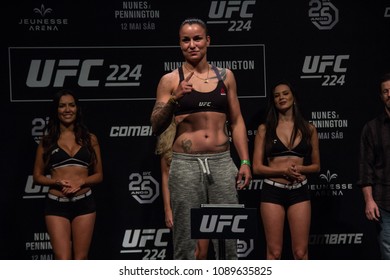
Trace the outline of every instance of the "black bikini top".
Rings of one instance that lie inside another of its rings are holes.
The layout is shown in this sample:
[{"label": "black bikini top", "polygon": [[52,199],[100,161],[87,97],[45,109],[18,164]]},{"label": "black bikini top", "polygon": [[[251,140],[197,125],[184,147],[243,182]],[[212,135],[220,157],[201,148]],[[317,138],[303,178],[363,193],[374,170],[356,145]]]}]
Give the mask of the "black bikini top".
[{"label": "black bikini top", "polygon": [[302,158],[306,156],[310,151],[311,150],[309,146],[306,142],[301,140],[298,145],[291,149],[288,149],[276,135],[275,138],[271,141],[273,141],[271,148],[267,156],[268,157],[294,156],[300,157]]},{"label": "black bikini top", "polygon": [[80,148],[72,158],[67,152],[65,152],[57,143],[54,148],[52,150],[50,154],[49,162],[48,163],[48,167],[51,169],[55,169],[67,166],[78,166],[88,168],[90,164],[91,158],[91,154],[87,147],[85,146],[81,146]]}]

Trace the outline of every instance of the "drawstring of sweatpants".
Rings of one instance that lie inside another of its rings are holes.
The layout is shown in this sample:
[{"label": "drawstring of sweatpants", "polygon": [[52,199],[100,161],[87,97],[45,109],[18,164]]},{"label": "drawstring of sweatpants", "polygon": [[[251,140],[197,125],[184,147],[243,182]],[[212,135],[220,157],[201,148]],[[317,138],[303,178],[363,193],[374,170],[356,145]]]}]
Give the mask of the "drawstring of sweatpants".
[{"label": "drawstring of sweatpants", "polygon": [[205,158],[204,163],[203,162],[200,158],[197,158],[197,159],[200,164],[200,165],[202,168],[203,173],[205,174],[207,178],[209,183],[213,183],[213,179],[209,168],[208,162],[208,158]]}]

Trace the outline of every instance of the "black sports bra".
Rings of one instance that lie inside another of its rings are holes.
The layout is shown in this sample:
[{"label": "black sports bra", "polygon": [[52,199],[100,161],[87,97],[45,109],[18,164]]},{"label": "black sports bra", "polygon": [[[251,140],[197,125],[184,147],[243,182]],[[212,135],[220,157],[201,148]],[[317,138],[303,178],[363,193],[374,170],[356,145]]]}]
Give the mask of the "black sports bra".
[{"label": "black sports bra", "polygon": [[54,148],[52,150],[50,154],[49,162],[48,163],[48,167],[51,169],[55,169],[67,166],[78,166],[88,168],[90,164],[91,158],[91,154],[87,147],[85,146],[81,146],[80,148],[72,158],[67,152],[65,152],[57,143]]},{"label": "black sports bra", "polygon": [[272,157],[291,156],[295,156],[303,158],[304,157],[311,151],[310,147],[306,142],[301,140],[297,146],[296,146],[292,149],[288,149],[276,135],[275,138],[271,141],[273,141],[271,148],[267,156],[268,157]]},{"label": "black sports bra", "polygon": [[[179,115],[210,111],[217,112],[226,113],[228,104],[227,99],[227,89],[225,85],[217,68],[212,65],[212,68],[216,74],[218,81],[217,87],[213,91],[209,92],[199,92],[193,89],[190,94],[187,94],[177,102],[180,104],[176,108],[174,114]],[[183,67],[178,68],[180,79],[180,83],[184,78]]]}]

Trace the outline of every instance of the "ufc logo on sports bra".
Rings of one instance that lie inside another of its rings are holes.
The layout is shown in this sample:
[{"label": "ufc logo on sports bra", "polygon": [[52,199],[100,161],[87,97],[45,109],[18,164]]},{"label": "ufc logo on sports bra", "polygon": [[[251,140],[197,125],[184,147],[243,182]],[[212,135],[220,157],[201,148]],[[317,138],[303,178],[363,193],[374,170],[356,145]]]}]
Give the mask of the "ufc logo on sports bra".
[{"label": "ufc logo on sports bra", "polygon": [[199,102],[199,107],[211,107],[211,102]]}]

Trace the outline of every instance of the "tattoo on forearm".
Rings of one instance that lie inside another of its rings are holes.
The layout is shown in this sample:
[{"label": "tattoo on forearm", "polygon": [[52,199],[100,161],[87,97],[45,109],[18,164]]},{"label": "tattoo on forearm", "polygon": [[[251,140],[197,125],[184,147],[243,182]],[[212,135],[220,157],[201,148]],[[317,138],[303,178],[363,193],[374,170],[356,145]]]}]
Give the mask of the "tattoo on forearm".
[{"label": "tattoo on forearm", "polygon": [[174,108],[174,107],[171,103],[156,102],[152,112],[151,119],[152,127],[154,132],[158,134],[163,131],[168,127],[172,120]]}]

